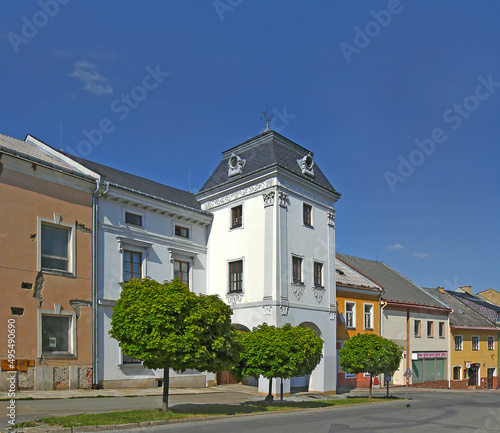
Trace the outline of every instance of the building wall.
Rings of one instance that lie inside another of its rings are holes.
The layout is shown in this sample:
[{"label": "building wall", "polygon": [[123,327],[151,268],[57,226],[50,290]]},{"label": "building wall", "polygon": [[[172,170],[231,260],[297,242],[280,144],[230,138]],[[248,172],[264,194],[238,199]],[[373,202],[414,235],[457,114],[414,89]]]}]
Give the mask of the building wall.
[{"label": "building wall", "polygon": [[[399,369],[394,373],[393,382],[396,385],[404,385],[406,381],[404,374],[407,368],[412,368],[412,361],[418,361],[418,353],[439,353],[439,355],[446,353],[446,358],[438,358],[446,361],[437,361],[440,369],[442,362],[445,362],[445,371],[443,380],[447,380],[449,376],[447,356],[449,358],[449,321],[446,313],[431,312],[423,308],[415,307],[409,309],[409,328],[410,354],[407,350],[407,332],[408,328],[407,315],[407,309],[395,307],[389,305],[383,308],[382,319],[382,336],[395,342],[403,348],[403,357]],[[429,337],[427,334],[427,322],[433,322],[433,336]],[[417,320],[421,322],[420,336],[415,336],[415,322]],[[444,325],[444,335],[441,339],[439,335],[439,324],[441,321]],[[414,379],[410,379],[411,384]]]},{"label": "building wall", "polygon": [[[201,200],[203,208],[213,213],[214,217],[208,243],[208,293],[218,295],[232,306],[234,312],[233,323],[250,329],[265,322],[279,327],[286,323],[307,326],[316,331],[325,342],[323,360],[310,377],[292,381],[292,386],[307,386],[309,391],[335,392],[336,386],[335,314],[334,239],[333,221],[328,219],[328,214],[333,212],[334,200],[314,187],[309,188],[307,183],[273,176],[263,177],[236,184]],[[229,275],[228,262],[243,260],[243,289],[241,293],[229,293]],[[302,258],[302,282],[297,284],[292,281],[292,255]],[[243,223],[241,228],[231,228],[231,209],[240,205],[243,210]],[[322,263],[322,287],[314,287],[313,270],[314,262]],[[303,224],[303,203],[312,206],[312,227]],[[267,380],[260,379],[258,389],[267,392]],[[285,382],[285,392],[290,389],[290,381]],[[271,198],[265,200],[263,194]]]},{"label": "building wall", "polygon": [[[20,388],[31,389],[35,387],[35,369],[45,367],[46,380],[37,386],[48,389],[69,387],[70,377],[69,366],[73,366],[72,372],[73,386],[88,387],[91,379],[92,349],[91,277],[92,213],[92,183],[3,155],[3,169],[0,176],[0,195],[2,199],[0,210],[0,262],[1,266],[0,291],[3,299],[0,317],[15,320],[15,355],[19,364],[18,383]],[[41,235],[39,221],[41,217],[57,226],[61,224],[69,226],[74,238],[74,275],[40,270],[39,244]],[[42,355],[40,345],[41,331],[40,312],[55,313],[60,305],[62,315],[69,313],[76,332],[72,355]],[[0,346],[7,348],[7,327],[6,322],[0,334]],[[12,307],[20,308],[19,315],[12,315]],[[6,359],[6,349],[0,357]]]},{"label": "building wall", "polygon": [[[141,258],[141,277],[149,277],[160,282],[174,279],[174,259],[189,263],[189,288],[196,293],[206,293],[207,243],[207,227],[211,220],[210,215],[202,215],[198,212],[161,202],[117,189],[112,187],[110,191],[99,200],[98,275],[98,375],[100,385],[106,388],[131,387],[157,387],[159,380],[163,379],[163,370],[148,370],[139,363],[125,363],[118,342],[109,336],[113,308],[120,295],[123,282],[123,273],[124,251],[129,250],[139,253]],[[215,380],[213,373],[191,371],[177,373],[172,370],[170,373],[171,379],[170,387],[203,387]],[[141,216],[141,226],[127,223],[125,219],[125,212]],[[176,225],[189,229],[188,238],[176,235],[175,230]]]},{"label": "building wall", "polygon": [[[493,331],[456,329],[451,329],[451,370],[450,379],[452,388],[469,387],[469,383],[470,369],[467,369],[466,363],[473,365],[478,363],[479,369],[479,373],[477,377],[477,382],[474,386],[481,388],[487,388],[487,372],[488,368],[495,368],[494,376],[498,381],[498,356],[497,351],[498,337],[498,333]],[[462,350],[456,350],[454,341],[456,336],[462,336]],[[479,350],[472,350],[472,336],[479,336]],[[460,367],[461,371],[461,379],[454,379],[453,372],[454,367]],[[488,336],[493,337],[494,341],[493,349],[488,350],[487,341]]]},{"label": "building wall", "polygon": [[[380,315],[379,293],[370,292],[363,294],[358,291],[349,291],[337,286],[337,307],[338,311],[337,322],[337,350],[340,350],[346,340],[358,334],[371,334],[380,335],[379,321]],[[365,388],[369,388],[370,377],[362,373],[354,376],[346,373],[341,369],[340,365],[337,366],[337,387],[341,389]],[[355,328],[347,328],[345,319],[346,313],[346,302],[354,302],[356,305],[355,324]],[[371,304],[373,309],[373,328],[369,329],[364,326],[364,304]],[[373,381],[378,384],[379,378]]]}]

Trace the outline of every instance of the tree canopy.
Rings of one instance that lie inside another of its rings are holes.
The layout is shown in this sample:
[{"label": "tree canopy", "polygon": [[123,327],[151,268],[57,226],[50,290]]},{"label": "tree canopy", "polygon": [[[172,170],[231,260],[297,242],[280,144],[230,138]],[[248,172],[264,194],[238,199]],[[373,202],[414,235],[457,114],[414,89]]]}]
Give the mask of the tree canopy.
[{"label": "tree canopy", "polygon": [[357,334],[346,341],[343,347],[339,352],[339,362],[341,367],[346,373],[357,374],[365,372],[370,374],[370,398],[372,393],[372,378],[382,373],[386,374],[394,372],[399,366],[403,350],[395,343],[383,337],[373,334]]},{"label": "tree canopy", "polygon": [[230,324],[231,309],[216,295],[209,296],[197,295],[189,290],[189,288],[178,280],[162,283],[146,278],[140,281],[134,279],[123,285],[121,295],[113,312],[110,335],[118,341],[124,354],[140,359],[147,368],[164,368],[163,410],[168,411],[168,400],[169,368],[183,371],[189,368],[212,372],[227,369],[238,360],[239,346],[236,342],[236,333]]},{"label": "tree canopy", "polygon": [[308,328],[286,324],[280,328],[263,323],[249,332],[238,331],[238,339],[242,347],[239,363],[232,369],[237,377],[246,377],[250,376],[257,377],[261,375],[270,381],[269,394],[272,395],[272,378],[282,378],[286,379],[311,373],[321,360],[322,356],[323,341],[317,336],[316,332]]}]

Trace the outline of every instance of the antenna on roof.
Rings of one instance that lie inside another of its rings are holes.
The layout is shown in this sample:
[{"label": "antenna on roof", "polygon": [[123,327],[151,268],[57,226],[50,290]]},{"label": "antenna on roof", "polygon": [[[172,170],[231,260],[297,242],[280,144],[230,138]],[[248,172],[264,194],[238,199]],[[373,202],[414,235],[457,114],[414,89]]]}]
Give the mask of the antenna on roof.
[{"label": "antenna on roof", "polygon": [[188,192],[191,192],[191,188],[190,177],[190,170],[188,170]]},{"label": "antenna on roof", "polygon": [[60,123],[60,143],[59,150],[62,151],[62,130],[63,126],[62,128],[62,123]]},{"label": "antenna on roof", "polygon": [[270,131],[269,122],[269,121],[273,119],[273,115],[269,115],[269,111],[266,105],[266,110],[262,112],[263,116],[262,115],[261,120],[266,120],[266,127],[264,132]]}]

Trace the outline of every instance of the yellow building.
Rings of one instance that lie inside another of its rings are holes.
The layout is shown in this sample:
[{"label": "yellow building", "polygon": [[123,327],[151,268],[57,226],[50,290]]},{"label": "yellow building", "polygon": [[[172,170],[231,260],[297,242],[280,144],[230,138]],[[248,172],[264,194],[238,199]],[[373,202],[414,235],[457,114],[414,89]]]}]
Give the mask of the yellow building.
[{"label": "yellow building", "polygon": [[451,336],[450,340],[449,375],[450,380],[449,387],[455,389],[494,389],[498,388],[498,345],[500,333],[500,328],[475,311],[443,288],[429,289],[429,291],[454,310],[450,315],[450,330]]},{"label": "yellow building", "polygon": [[[345,341],[356,334],[372,333],[380,336],[380,298],[383,291],[381,287],[359,273],[337,258],[336,263],[336,285],[337,317],[337,350],[341,349]],[[370,375],[365,374],[350,374],[342,371],[338,365],[337,384],[337,389],[368,388]],[[378,378],[374,381],[377,385]]]}]

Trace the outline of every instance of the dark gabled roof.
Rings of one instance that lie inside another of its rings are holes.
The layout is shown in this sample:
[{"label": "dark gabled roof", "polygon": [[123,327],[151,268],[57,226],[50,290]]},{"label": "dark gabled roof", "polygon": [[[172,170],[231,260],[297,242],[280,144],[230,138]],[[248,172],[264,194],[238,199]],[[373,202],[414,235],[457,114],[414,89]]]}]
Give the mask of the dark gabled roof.
[{"label": "dark gabled roof", "polygon": [[[334,188],[316,164],[314,164],[314,177],[303,174],[297,160],[302,158],[310,153],[314,155],[306,149],[274,131],[269,130],[222,153],[223,159],[201,189],[198,194],[219,186],[226,183],[244,178],[254,173],[269,167],[280,167],[298,176],[303,179],[319,186],[339,196],[341,196]],[[233,177],[228,177],[228,161],[233,153],[246,161],[241,174]]]},{"label": "dark gabled roof", "polygon": [[473,295],[466,293],[455,292],[450,292],[450,294],[465,305],[471,308],[485,318],[496,324],[498,316],[500,312],[500,307],[495,305],[488,302],[482,301]]},{"label": "dark gabled roof", "polygon": [[443,308],[448,308],[440,302],[414,283],[384,263],[382,262],[369,260],[342,254],[336,254],[337,257],[359,272],[379,285],[383,288],[386,293],[382,295],[382,299],[389,301],[422,305]]},{"label": "dark gabled roof", "polygon": [[451,326],[462,326],[474,328],[490,328],[495,327],[494,323],[484,317],[473,309],[463,303],[457,298],[453,296],[453,292],[448,291],[440,292],[438,289],[424,288],[429,292],[447,305],[453,309],[449,316]]},{"label": "dark gabled roof", "polygon": [[201,210],[201,206],[191,192],[180,190],[148,179],[134,175],[91,161],[62,152],[60,152],[88,169],[92,170],[102,176],[104,180],[122,187],[151,195],[167,201],[197,210]]}]

